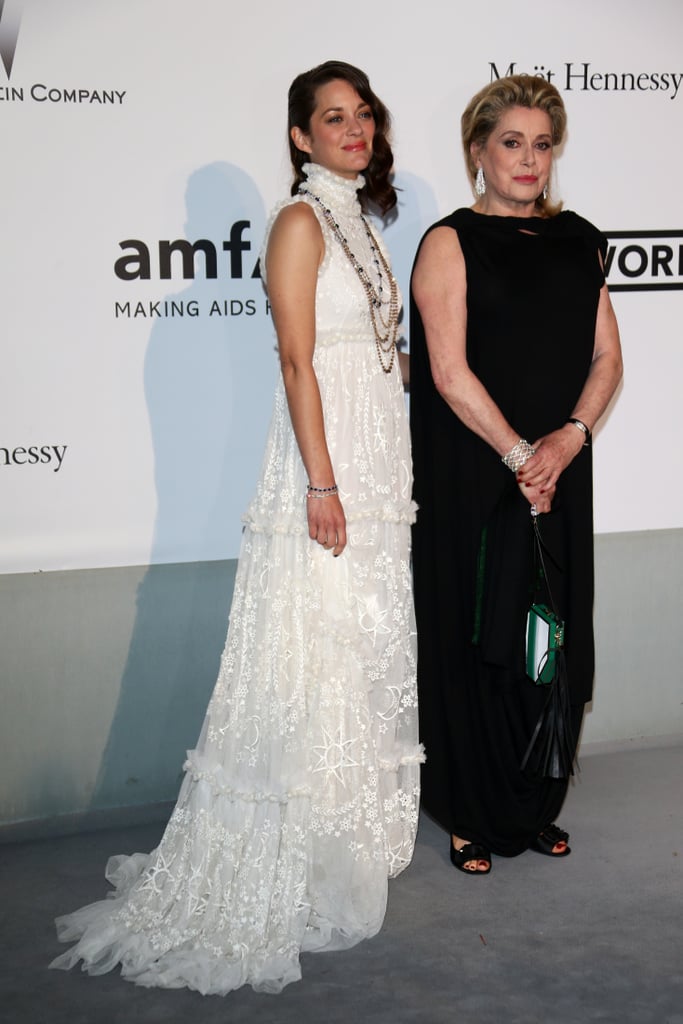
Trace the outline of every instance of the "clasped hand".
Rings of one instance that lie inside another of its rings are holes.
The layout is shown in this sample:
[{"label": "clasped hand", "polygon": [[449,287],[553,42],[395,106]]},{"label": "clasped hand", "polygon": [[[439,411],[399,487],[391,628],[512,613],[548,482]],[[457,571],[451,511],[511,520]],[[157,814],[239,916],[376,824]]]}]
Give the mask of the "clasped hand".
[{"label": "clasped hand", "polygon": [[539,513],[546,513],[550,511],[559,478],[561,474],[579,452],[583,444],[583,437],[573,426],[566,426],[532,442],[536,452],[517,473],[517,481],[521,491],[530,504],[536,504]]}]

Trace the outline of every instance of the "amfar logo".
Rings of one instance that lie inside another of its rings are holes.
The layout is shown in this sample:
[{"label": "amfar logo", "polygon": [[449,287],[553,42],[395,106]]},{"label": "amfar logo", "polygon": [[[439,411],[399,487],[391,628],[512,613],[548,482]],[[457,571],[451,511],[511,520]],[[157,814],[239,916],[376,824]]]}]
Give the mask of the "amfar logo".
[{"label": "amfar logo", "polygon": [[683,290],[683,230],[660,230],[656,231],[627,231],[605,232],[608,242],[605,270],[610,292],[629,291],[644,291]]},{"label": "amfar logo", "polygon": [[15,55],[24,0],[0,0],[0,54],[8,79],[10,79]]},{"label": "amfar logo", "polygon": [[[139,239],[129,238],[118,243],[124,254],[114,261],[114,274],[123,281],[171,280],[175,273],[180,272],[184,281],[230,279],[231,283],[251,281],[255,284],[260,280],[260,263],[258,257],[242,258],[253,249],[249,238],[252,228],[251,220],[242,219],[231,223],[228,238],[218,243],[205,238],[192,241],[186,239],[160,240],[150,245]],[[251,317],[257,314],[257,302],[252,293],[247,297],[217,297],[212,301],[206,296],[196,299],[173,298],[154,301],[115,301],[114,312],[116,318],[198,317],[205,313],[210,317]],[[266,315],[270,315],[270,305],[265,296],[263,308]]]},{"label": "amfar logo", "polygon": [[[194,279],[196,275],[195,259],[198,253],[203,254],[204,276],[208,279],[214,279],[227,271],[231,279],[243,279],[245,269],[242,254],[252,249],[252,242],[242,236],[251,231],[251,222],[247,220],[238,220],[231,225],[228,239],[221,242],[222,251],[229,254],[224,267],[220,265],[217,245],[206,238],[191,242],[185,239],[161,240],[151,248],[142,240],[130,238],[119,242],[121,250],[132,250],[117,259],[114,264],[114,271],[117,277],[125,281],[150,280],[153,272],[163,280],[171,280],[174,253],[184,280]],[[250,273],[251,278],[260,278],[260,266],[257,258]]]}]

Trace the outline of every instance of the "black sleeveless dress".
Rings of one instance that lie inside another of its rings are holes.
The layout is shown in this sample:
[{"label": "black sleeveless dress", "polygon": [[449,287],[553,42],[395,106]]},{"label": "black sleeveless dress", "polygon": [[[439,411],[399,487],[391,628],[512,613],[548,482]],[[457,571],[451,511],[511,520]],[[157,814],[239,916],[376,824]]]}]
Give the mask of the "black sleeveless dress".
[{"label": "black sleeveless dress", "polygon": [[[418,635],[418,674],[420,729],[427,756],[422,782],[423,808],[447,830],[504,856],[516,856],[558,815],[567,790],[567,780],[534,779],[519,768],[546,693],[528,680],[524,667],[525,620],[535,577],[530,507],[498,454],[460,421],[437,392],[432,378],[422,321],[411,295],[411,425],[414,467],[414,496],[419,508],[413,539],[413,566]],[[564,425],[571,414],[591,366],[599,292],[605,281],[597,252],[606,252],[605,238],[589,223],[570,211],[549,219],[487,216],[462,208],[433,226],[455,229],[464,255],[467,279],[467,360],[514,430],[530,442]],[[559,479],[552,512],[539,518],[553,600],[566,624],[566,651],[575,736],[579,734],[584,703],[591,699],[594,662],[592,619],[593,584],[592,449],[584,447]]]}]

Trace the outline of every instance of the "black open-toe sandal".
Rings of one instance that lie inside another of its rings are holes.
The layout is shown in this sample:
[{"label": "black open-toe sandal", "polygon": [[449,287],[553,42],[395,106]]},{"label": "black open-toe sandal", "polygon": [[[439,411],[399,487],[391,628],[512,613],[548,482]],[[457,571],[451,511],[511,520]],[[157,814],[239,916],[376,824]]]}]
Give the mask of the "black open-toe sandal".
[{"label": "black open-toe sandal", "polygon": [[530,849],[545,855],[557,858],[565,857],[571,853],[571,848],[567,845],[564,850],[558,851],[554,851],[554,847],[561,842],[567,843],[569,838],[569,834],[554,824],[550,824],[543,829],[540,834],[531,841],[530,845]]},{"label": "black open-toe sandal", "polygon": [[[491,869],[491,854],[486,848],[479,844],[472,843],[468,843],[459,850],[456,850],[451,839],[450,842],[450,855],[451,863],[459,870],[468,875],[487,875]],[[468,861],[486,861],[489,865],[487,869],[483,870],[476,869],[472,870],[463,867]]]}]

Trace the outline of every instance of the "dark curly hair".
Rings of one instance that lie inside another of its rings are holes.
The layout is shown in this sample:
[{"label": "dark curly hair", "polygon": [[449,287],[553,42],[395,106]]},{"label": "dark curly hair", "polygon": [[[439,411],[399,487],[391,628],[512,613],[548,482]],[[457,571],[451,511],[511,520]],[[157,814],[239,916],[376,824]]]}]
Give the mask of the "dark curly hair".
[{"label": "dark curly hair", "polygon": [[[516,75],[494,80],[478,92],[470,101],[462,115],[461,122],[463,147],[468,173],[473,183],[478,170],[472,156],[471,147],[484,146],[501,117],[509,109],[516,106],[541,110],[548,114],[551,122],[551,131],[553,146],[559,145],[564,137],[567,119],[563,101],[557,89],[542,76]],[[539,197],[536,202],[537,212],[543,216],[552,216],[561,209],[561,203],[553,204],[550,200]]]},{"label": "dark curly hair", "polygon": [[363,173],[366,184],[359,192],[359,199],[364,210],[370,203],[376,205],[384,216],[395,207],[397,202],[396,192],[389,180],[393,165],[393,155],[389,141],[391,116],[387,108],[372,91],[367,75],[359,69],[343,61],[327,61],[297,76],[291,84],[288,95],[288,129],[290,157],[294,172],[291,194],[295,195],[305,178],[302,168],[309,158],[307,154],[296,147],[291,137],[292,128],[297,127],[308,134],[310,130],[310,120],[316,106],[316,90],[332,81],[343,80],[350,84],[362,99],[371,109],[375,123],[375,131],[372,156],[367,168]]}]

